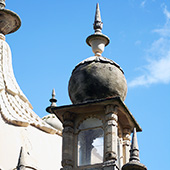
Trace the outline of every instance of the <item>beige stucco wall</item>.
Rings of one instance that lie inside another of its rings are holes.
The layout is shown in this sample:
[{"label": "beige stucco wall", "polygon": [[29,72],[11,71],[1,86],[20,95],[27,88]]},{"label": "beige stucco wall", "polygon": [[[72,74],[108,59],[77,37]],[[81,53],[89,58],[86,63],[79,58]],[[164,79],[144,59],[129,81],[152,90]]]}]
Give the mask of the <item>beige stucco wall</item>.
[{"label": "beige stucco wall", "polygon": [[[31,161],[32,159],[32,164],[33,164],[37,167],[42,170],[59,170],[61,166],[61,151],[62,139],[59,135],[46,133],[32,126],[24,127],[22,127],[6,124],[0,115],[0,168],[2,168],[2,170],[13,170],[17,165],[20,153],[21,148],[23,145],[23,148],[29,152]],[[26,157],[26,161],[27,163],[27,159]]]}]

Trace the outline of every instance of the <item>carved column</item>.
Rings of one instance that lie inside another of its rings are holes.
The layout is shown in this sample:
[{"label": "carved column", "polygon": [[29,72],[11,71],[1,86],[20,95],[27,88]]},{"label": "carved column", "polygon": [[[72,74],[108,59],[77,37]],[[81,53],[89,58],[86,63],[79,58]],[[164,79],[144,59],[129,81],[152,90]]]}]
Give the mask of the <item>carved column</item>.
[{"label": "carved column", "polygon": [[130,133],[131,135],[131,130],[129,128],[125,128],[124,130],[123,128],[123,153],[124,159],[123,160],[123,164],[125,164],[129,162],[130,154],[130,150],[131,138]]},{"label": "carved column", "polygon": [[73,114],[69,113],[70,112],[65,112],[63,115],[63,121],[64,119],[63,126],[63,135],[62,133],[63,137],[62,150],[62,164],[63,168],[60,170],[73,170],[73,166],[74,150],[74,131],[73,126],[74,126],[73,122],[73,118],[74,118]]},{"label": "carved column", "polygon": [[118,129],[118,125],[117,120],[118,122],[117,109],[118,107],[114,105],[109,105],[106,107],[105,114],[106,114],[105,117],[105,145],[104,154],[104,158],[106,162],[105,161],[105,166],[115,166],[115,162],[117,159],[117,143]]},{"label": "carved column", "polygon": [[118,142],[118,163],[120,169],[123,165],[123,141],[122,137],[119,137]]}]

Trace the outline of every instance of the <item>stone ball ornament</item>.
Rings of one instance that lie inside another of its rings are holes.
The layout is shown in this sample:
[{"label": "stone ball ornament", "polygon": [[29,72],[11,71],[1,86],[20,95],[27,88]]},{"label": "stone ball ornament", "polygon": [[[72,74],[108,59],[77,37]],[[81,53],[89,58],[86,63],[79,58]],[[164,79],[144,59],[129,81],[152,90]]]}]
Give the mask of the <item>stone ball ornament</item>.
[{"label": "stone ball ornament", "polygon": [[114,62],[113,61],[108,59],[101,56],[93,56],[83,61],[76,66],[72,73],[69,83],[68,89],[70,98],[73,104],[81,103],[83,102],[106,98],[119,96],[124,102],[127,92],[127,83],[123,72],[119,65]]}]

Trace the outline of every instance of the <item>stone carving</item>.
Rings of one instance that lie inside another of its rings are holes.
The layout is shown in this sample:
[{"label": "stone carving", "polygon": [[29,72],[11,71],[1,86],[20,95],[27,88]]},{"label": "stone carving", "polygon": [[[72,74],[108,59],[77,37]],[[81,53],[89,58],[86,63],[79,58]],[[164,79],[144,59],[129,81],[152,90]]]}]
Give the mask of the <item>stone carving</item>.
[{"label": "stone carving", "polygon": [[106,121],[105,126],[105,144],[106,142],[105,151],[105,160],[107,161],[112,160],[116,161],[117,159],[117,135],[118,131],[117,124],[118,119],[117,112],[117,106],[112,105],[108,105],[106,108],[105,112],[106,116],[105,117]]},{"label": "stone carving", "polygon": [[130,136],[131,132],[130,126],[128,129],[128,127],[124,129],[123,130],[123,150],[124,160],[124,164],[128,162],[129,162],[130,154],[129,150],[130,152],[131,139],[131,134]]},{"label": "stone carving", "polygon": [[96,114],[91,114],[93,115],[89,115],[85,117],[81,120],[78,122],[80,123],[78,123],[76,128],[79,129],[79,126],[86,120],[90,118],[94,118],[98,119],[102,121],[103,124],[104,122],[105,121],[101,119],[101,117]]},{"label": "stone carving", "polygon": [[73,121],[74,115],[72,113],[66,112],[63,115],[63,121],[64,119],[63,125],[64,129],[63,130],[63,139],[62,156],[62,164],[63,168],[60,170],[72,170],[73,164],[73,158],[74,146],[73,148],[74,144],[74,133],[73,124],[74,126]]}]

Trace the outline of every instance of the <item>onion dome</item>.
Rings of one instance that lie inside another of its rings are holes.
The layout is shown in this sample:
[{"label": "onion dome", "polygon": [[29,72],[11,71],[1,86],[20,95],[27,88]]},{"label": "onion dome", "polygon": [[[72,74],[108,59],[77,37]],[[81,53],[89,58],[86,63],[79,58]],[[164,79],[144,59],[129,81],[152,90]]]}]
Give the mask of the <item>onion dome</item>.
[{"label": "onion dome", "polygon": [[104,57],[101,55],[104,50],[104,47],[108,45],[110,40],[107,36],[102,33],[102,30],[103,24],[101,20],[100,12],[99,8],[99,4],[97,4],[96,8],[95,19],[93,27],[95,31],[95,33],[87,37],[86,41],[88,45],[92,47],[92,50],[94,54],[95,55],[91,57],[86,59],[78,64],[73,71],[69,81],[69,84],[68,89],[70,98],[73,104],[81,103],[83,102],[106,98],[119,96],[124,102],[127,92],[127,84],[126,80],[124,76],[124,73],[120,66],[113,61]]}]

